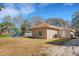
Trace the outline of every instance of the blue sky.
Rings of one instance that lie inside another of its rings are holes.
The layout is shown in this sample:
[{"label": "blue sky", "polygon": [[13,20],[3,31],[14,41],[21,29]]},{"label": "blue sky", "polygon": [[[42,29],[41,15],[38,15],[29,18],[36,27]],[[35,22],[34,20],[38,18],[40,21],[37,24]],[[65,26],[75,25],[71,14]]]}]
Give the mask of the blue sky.
[{"label": "blue sky", "polygon": [[10,17],[15,17],[19,15],[20,14],[22,14],[23,15],[25,19],[29,19],[34,16],[40,16],[44,18],[44,19],[53,18],[57,18],[55,17],[59,18],[63,18],[65,20],[71,20],[72,19],[72,15],[74,12],[79,10],[79,4],[75,4],[69,3],[71,4],[67,3],[35,3],[29,4],[31,3],[22,4],[24,3],[14,4],[4,3],[0,3],[0,6],[4,6],[6,8],[1,11],[0,12],[0,23],[2,21],[3,17],[7,16],[8,15],[12,16]]}]

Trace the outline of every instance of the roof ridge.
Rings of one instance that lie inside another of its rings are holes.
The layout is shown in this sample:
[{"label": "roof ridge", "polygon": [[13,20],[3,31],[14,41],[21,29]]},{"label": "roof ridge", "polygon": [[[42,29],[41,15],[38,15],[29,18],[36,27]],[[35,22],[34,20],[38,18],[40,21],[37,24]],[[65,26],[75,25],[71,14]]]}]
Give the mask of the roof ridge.
[{"label": "roof ridge", "polygon": [[61,29],[59,28],[54,26],[44,22],[42,23],[37,25],[32,28],[41,28],[45,27],[57,29]]}]

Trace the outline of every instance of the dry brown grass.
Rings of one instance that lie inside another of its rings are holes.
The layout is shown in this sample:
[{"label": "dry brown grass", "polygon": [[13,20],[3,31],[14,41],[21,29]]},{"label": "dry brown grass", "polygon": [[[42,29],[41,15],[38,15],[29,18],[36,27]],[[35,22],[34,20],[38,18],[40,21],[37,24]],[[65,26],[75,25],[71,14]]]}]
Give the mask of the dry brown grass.
[{"label": "dry brown grass", "polygon": [[[47,55],[47,52],[43,52],[42,48],[50,46],[49,44],[46,44],[46,42],[51,41],[51,40],[45,40],[45,39],[43,40],[42,39],[31,39],[31,38],[0,38],[0,54],[1,56],[35,56],[36,55],[36,56]],[[53,39],[52,40],[53,40]]]}]

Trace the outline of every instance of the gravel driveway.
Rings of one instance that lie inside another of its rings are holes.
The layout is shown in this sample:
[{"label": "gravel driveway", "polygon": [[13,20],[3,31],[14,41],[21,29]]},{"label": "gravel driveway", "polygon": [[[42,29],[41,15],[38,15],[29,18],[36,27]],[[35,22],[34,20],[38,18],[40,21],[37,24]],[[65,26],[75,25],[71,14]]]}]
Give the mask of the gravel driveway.
[{"label": "gravel driveway", "polygon": [[72,55],[77,56],[79,56],[79,39],[73,39],[69,41],[64,43],[63,45],[59,46],[55,46],[47,48],[43,48],[45,49],[43,50],[47,52],[47,55],[52,56],[74,56]]}]

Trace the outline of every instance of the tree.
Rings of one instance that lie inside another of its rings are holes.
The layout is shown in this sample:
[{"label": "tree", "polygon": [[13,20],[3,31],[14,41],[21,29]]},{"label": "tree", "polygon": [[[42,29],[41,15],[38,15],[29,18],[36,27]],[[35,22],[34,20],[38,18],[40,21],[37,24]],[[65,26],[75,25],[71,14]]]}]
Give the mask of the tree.
[{"label": "tree", "polygon": [[0,35],[3,31],[3,23],[0,23]]},{"label": "tree", "polygon": [[[0,34],[2,31],[2,23],[0,23]],[[3,6],[0,6],[0,11],[1,11],[5,8]]]},{"label": "tree", "polygon": [[13,21],[14,21],[10,16],[7,16],[3,17],[3,26],[6,32],[7,31],[9,34],[12,30],[13,32],[13,28],[15,27],[15,25]]},{"label": "tree", "polygon": [[12,21],[13,21],[9,15],[8,15],[4,17],[3,18],[3,22],[7,22],[12,23]]},{"label": "tree", "polygon": [[72,19],[71,24],[72,28],[77,29],[79,29],[79,11],[75,12],[72,16]]},{"label": "tree", "polygon": [[[6,15],[3,19],[3,23],[8,23],[13,25],[13,29],[12,27],[11,29],[12,26],[10,25],[6,26],[7,28],[6,27],[7,31],[9,31],[7,30],[11,31],[11,30],[15,32],[15,35],[13,36],[17,36],[18,35],[20,31],[19,32],[21,25],[23,28],[22,24],[23,26],[23,22],[26,22],[23,20],[25,20],[23,16],[21,14],[17,16],[12,18],[13,17],[7,16]],[[4,24],[4,26],[5,26],[5,25]],[[24,24],[24,26],[25,26],[25,25]],[[9,33],[10,33],[11,32],[9,32]]]},{"label": "tree", "polygon": [[32,17],[31,20],[32,24],[30,25],[34,26],[42,23],[43,22],[44,22],[42,17],[38,16],[34,16],[36,17]]},{"label": "tree", "polygon": [[67,22],[65,21],[63,20],[65,19],[59,18],[50,18],[46,20],[46,23],[50,24],[54,26],[60,27],[64,27],[67,26]]},{"label": "tree", "polygon": [[27,30],[31,29],[31,25],[29,21],[27,20],[24,21],[24,26],[25,26]]},{"label": "tree", "polygon": [[21,14],[18,16],[13,18],[15,26],[18,26],[16,27],[20,28],[24,21],[25,20],[23,16]]},{"label": "tree", "polygon": [[3,29],[9,32],[13,29],[14,26],[12,26],[14,25],[8,22],[3,22]]},{"label": "tree", "polygon": [[11,18],[8,14],[8,16],[3,17],[3,22],[7,22],[11,23],[17,27],[18,28],[20,28],[25,19],[23,19],[25,18],[21,15]]},{"label": "tree", "polygon": [[26,31],[26,28],[23,24],[21,27],[21,35],[24,35]]},{"label": "tree", "polygon": [[21,33],[23,36],[26,32],[30,32],[30,30],[31,26],[29,21],[27,20],[25,20],[21,27]]},{"label": "tree", "polygon": [[79,36],[79,11],[76,11],[72,16],[71,27],[75,29],[76,30],[75,35],[78,36]]},{"label": "tree", "polygon": [[0,6],[0,11],[1,11],[5,8],[3,6]]},{"label": "tree", "polygon": [[13,25],[11,23],[7,22],[3,22],[1,23],[0,24],[0,33],[5,33],[5,35],[7,31],[7,34],[11,36],[13,33]]}]

